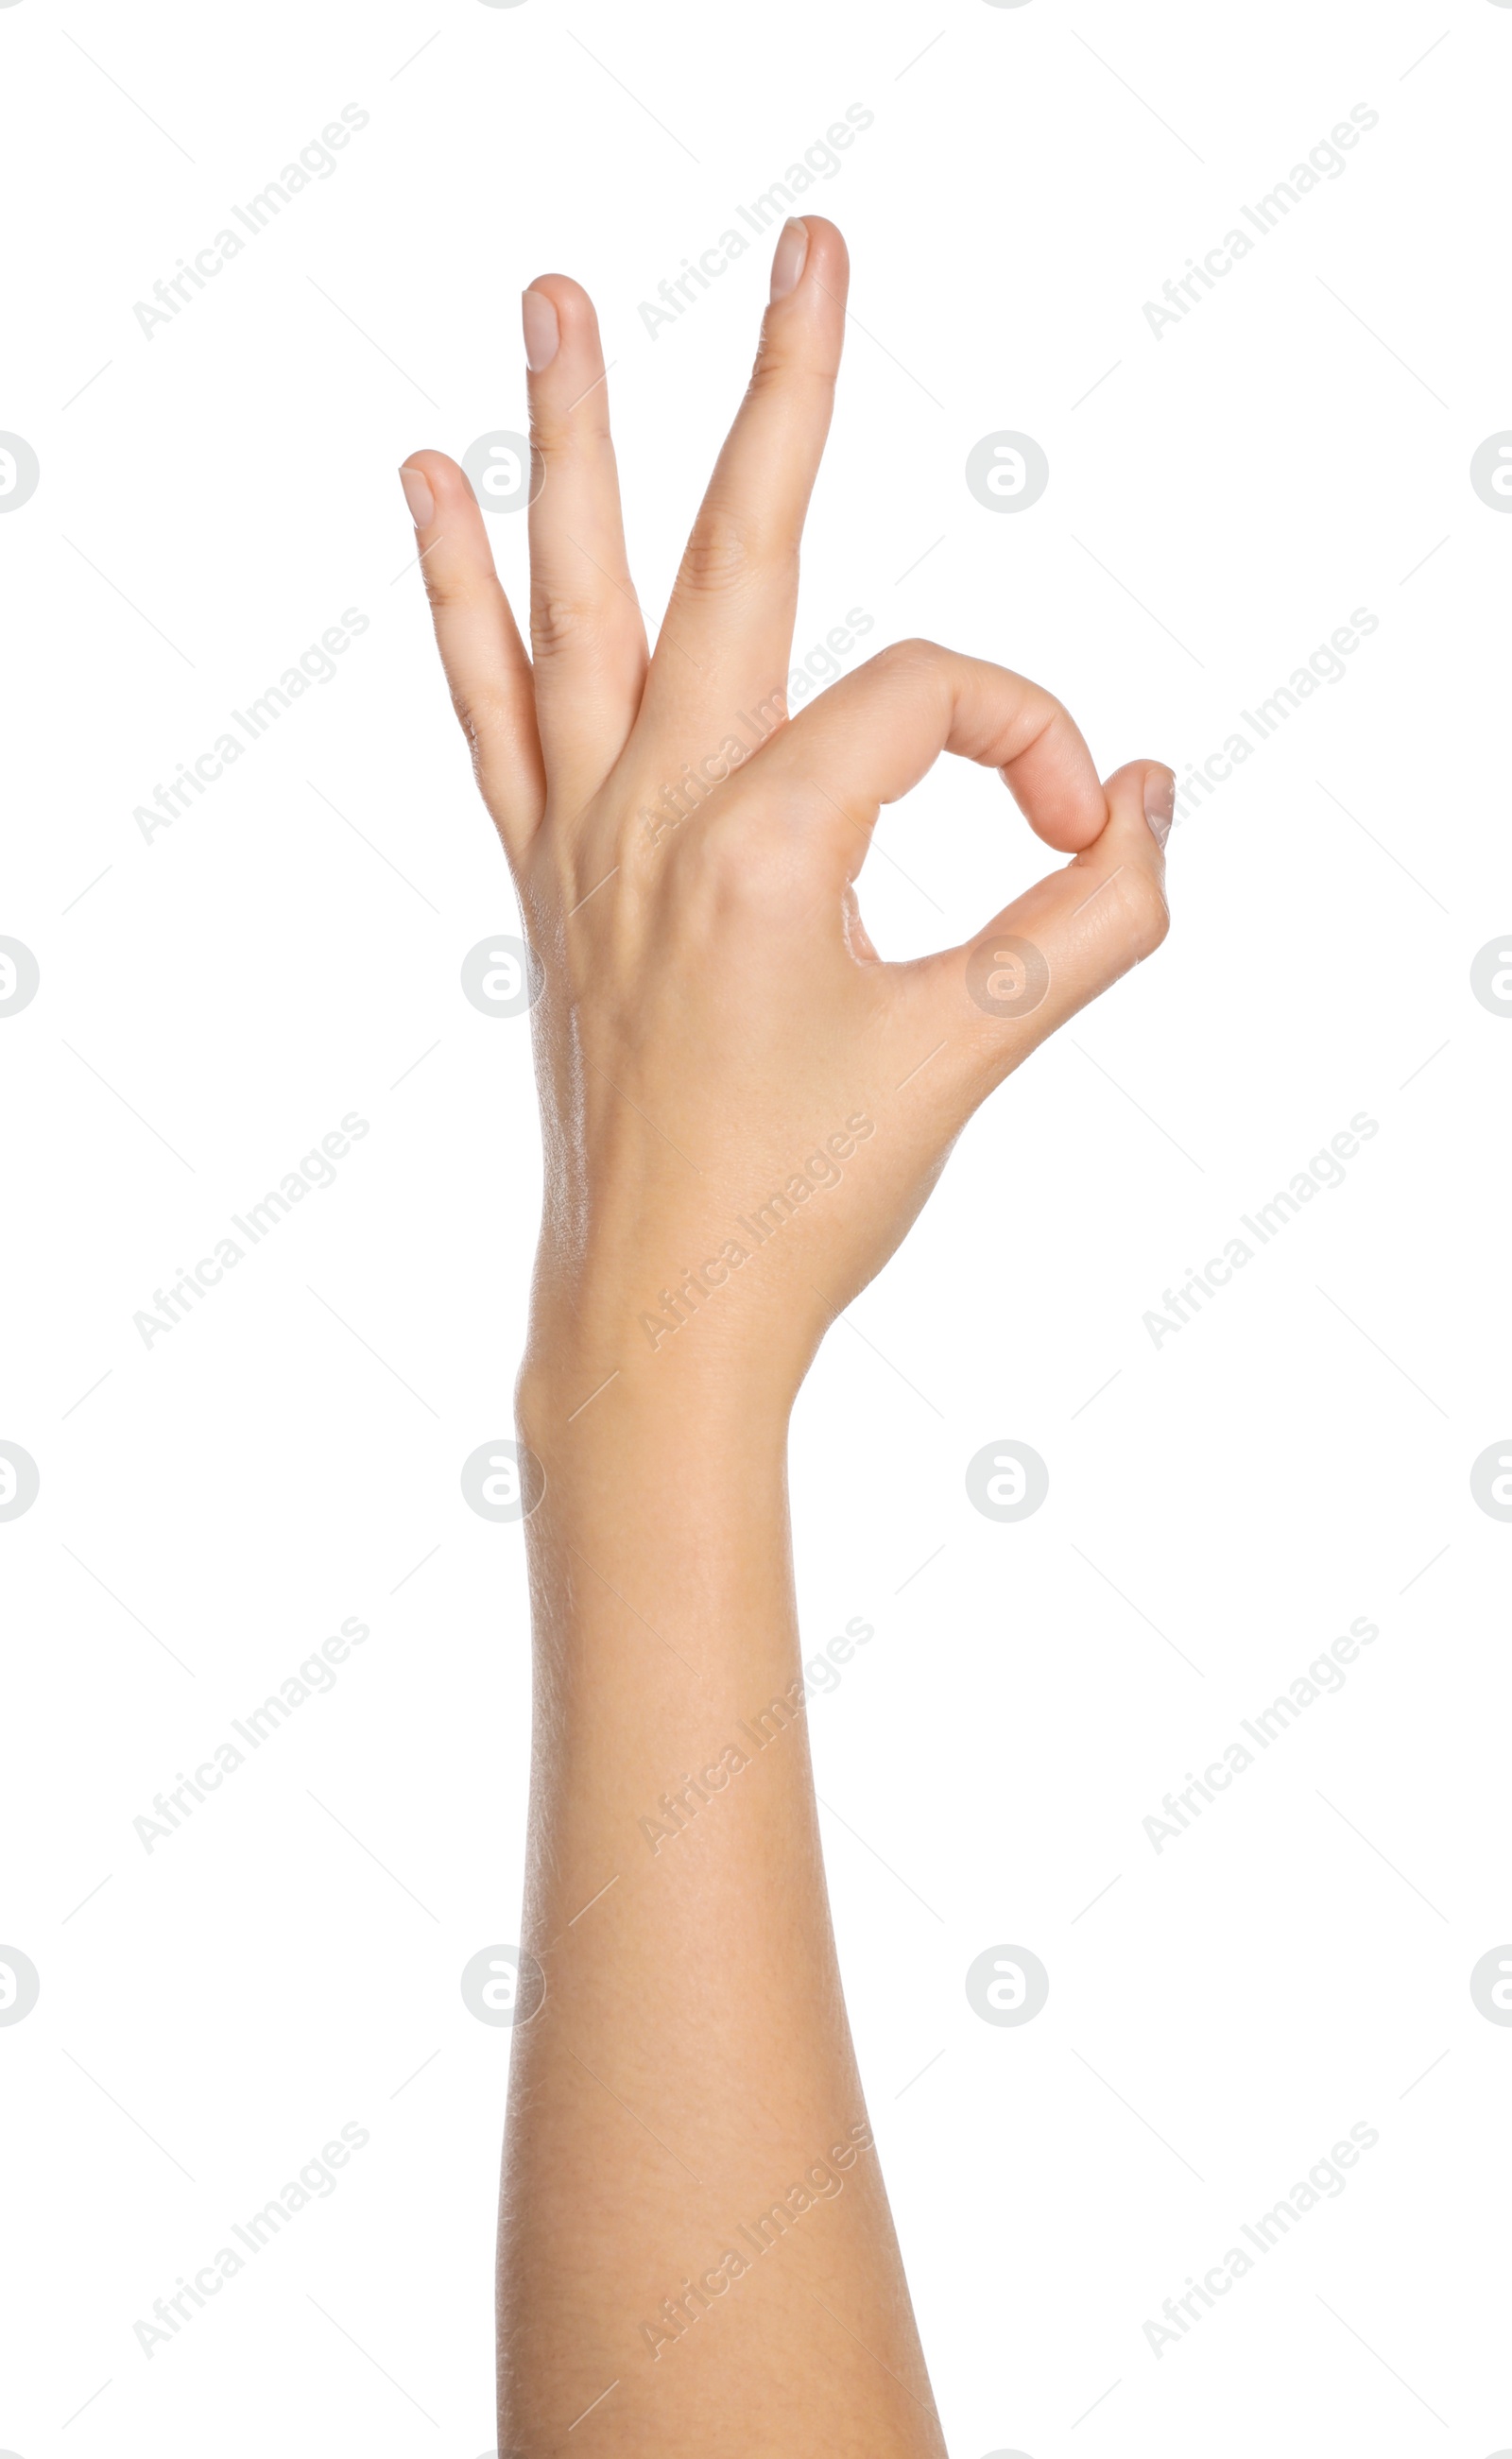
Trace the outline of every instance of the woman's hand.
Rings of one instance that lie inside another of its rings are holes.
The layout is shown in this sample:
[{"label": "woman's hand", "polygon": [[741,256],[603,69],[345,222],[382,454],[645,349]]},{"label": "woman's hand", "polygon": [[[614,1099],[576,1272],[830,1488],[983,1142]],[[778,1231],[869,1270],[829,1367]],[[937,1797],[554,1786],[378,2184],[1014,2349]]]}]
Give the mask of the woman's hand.
[{"label": "woman's hand", "polygon": [[[897,1245],[976,1104],[1046,1033],[1161,940],[1171,773],[1140,762],[1101,787],[1082,736],[1053,698],[1011,673],[919,641],[889,649],[788,724],[784,712],[802,524],[829,420],[844,325],[845,249],[831,225],[812,219],[783,231],[756,370],[690,540],[653,658],[627,576],[596,322],[580,289],[550,276],[524,298],[538,486],[531,511],[533,665],[497,584],[478,508],[457,465],[427,452],[404,469],[450,686],[514,874],[540,978],[535,1035],[545,1139],[545,1211],[519,1422],[542,1468],[527,1524],[537,1657],[524,1947],[544,1986],[514,2043],[499,2242],[500,2449],[598,2447],[636,2459],[726,2450],[821,2449],[838,2459],[943,2459],[935,2418],[845,2018],[818,1844],[786,1506],[786,1419],[822,1331]],[[1000,769],[1037,833],[1070,859],[961,947],[908,965],[880,962],[859,919],[853,887],[879,808],[920,779],[942,747]]]},{"label": "woman's hand", "polygon": [[[1160,943],[1167,927],[1162,851],[1173,802],[1170,771],[1140,760],[1101,785],[1082,733],[1051,695],[1009,671],[917,640],[887,648],[788,722],[784,710],[804,516],[828,430],[844,329],[847,252],[833,225],[812,217],[782,232],[753,378],[704,500],[652,657],[628,575],[597,321],[586,294],[565,276],[544,277],[524,297],[536,488],[531,508],[532,664],[497,581],[480,511],[462,470],[439,452],[417,453],[403,470],[451,693],[515,878],[542,984],[535,1014],[546,1154],[545,1216],[525,1398],[545,1367],[586,1395],[610,1376],[739,1379],[746,1393],[788,1405],[828,1324],[879,1269],[909,1228],[971,1112],[1048,1033]],[[990,920],[971,942],[910,963],[880,962],[860,919],[854,887],[878,812],[924,776],[942,748],[999,770],[1037,835],[1071,859]]]}]

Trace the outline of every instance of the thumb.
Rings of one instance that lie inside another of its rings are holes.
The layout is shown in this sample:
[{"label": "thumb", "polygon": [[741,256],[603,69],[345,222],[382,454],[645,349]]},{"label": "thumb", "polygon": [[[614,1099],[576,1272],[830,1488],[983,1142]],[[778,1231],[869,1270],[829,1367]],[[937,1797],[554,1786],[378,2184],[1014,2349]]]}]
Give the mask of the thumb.
[{"label": "thumb", "polygon": [[927,989],[940,1030],[946,1031],[977,1100],[1061,1024],[1162,944],[1170,923],[1165,890],[1165,846],[1173,814],[1175,779],[1168,767],[1138,760],[1116,771],[1103,788],[1109,815],[1100,834],[1065,867],[1041,880],[1002,911],[974,939],[929,961]]}]

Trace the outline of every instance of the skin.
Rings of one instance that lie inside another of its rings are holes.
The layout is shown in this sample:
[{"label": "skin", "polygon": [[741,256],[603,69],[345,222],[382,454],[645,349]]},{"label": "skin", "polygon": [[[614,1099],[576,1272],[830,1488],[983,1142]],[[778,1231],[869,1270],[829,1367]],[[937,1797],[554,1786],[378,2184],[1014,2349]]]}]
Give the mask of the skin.
[{"label": "skin", "polygon": [[[544,2000],[514,2036],[498,2259],[499,2451],[695,2455],[817,2450],[847,2459],[944,2451],[855,2065],[831,1936],[804,1716],[786,1485],[787,1422],[823,1333],[896,1249],[976,1107],[1059,1024],[1162,942],[1172,772],[1137,760],[1102,784],[1081,733],[1054,698],[1016,674],[920,641],[891,646],[788,722],[783,717],[805,513],[825,441],[843,337],[847,254],[835,227],[812,216],[782,233],[754,374],[694,527],[653,656],[627,572],[597,319],[585,292],[563,275],[536,281],[524,300],[534,443],[545,476],[531,509],[531,658],[520,641],[466,476],[442,453],[417,452],[403,471],[449,687],[511,866],[543,987],[533,1013],[546,1180],[528,1346],[517,1389],[536,1639],[536,1707],[524,1940],[544,1976]],[[910,963],[880,962],[859,918],[854,885],[879,809],[915,785],[945,748],[999,770],[1033,830],[1066,860],[959,947]],[[1006,1016],[971,995],[984,980],[1000,1004],[1032,977],[1040,1002]],[[1018,974],[1003,935],[1040,951],[1044,966]],[[690,767],[708,790],[664,798]]]}]

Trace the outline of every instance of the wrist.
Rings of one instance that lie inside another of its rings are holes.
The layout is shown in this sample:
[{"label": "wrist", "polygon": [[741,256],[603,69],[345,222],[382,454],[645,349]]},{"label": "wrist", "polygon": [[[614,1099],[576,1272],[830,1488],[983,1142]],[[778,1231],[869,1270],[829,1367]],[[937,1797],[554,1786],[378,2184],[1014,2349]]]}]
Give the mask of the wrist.
[{"label": "wrist", "polygon": [[517,1438],[539,1464],[538,1502],[526,1523],[536,1643],[555,1667],[564,1647],[576,1654],[606,1649],[611,1662],[653,1640],[655,1666],[645,1678],[683,1682],[691,1666],[706,1675],[724,1661],[766,1679],[768,1657],[780,1671],[792,1647],[787,1468],[788,1397],[710,1350],[685,1352],[680,1361],[652,1352],[619,1368],[574,1325],[536,1317],[516,1390]]},{"label": "wrist", "polygon": [[689,1275],[650,1294],[631,1273],[564,1275],[542,1257],[538,1262],[515,1403],[521,1423],[537,1423],[544,1439],[589,1438],[613,1424],[622,1440],[633,1426],[640,1440],[657,1441],[695,1433],[722,1443],[781,1445],[809,1356],[795,1343],[791,1326],[742,1303],[748,1293]]},{"label": "wrist", "polygon": [[724,1460],[785,1454],[792,1395],[784,1377],[749,1370],[740,1356],[623,1353],[621,1364],[602,1343],[533,1323],[515,1389],[515,1414],[520,1436],[549,1466],[636,1451],[660,1458],[704,1454]]}]

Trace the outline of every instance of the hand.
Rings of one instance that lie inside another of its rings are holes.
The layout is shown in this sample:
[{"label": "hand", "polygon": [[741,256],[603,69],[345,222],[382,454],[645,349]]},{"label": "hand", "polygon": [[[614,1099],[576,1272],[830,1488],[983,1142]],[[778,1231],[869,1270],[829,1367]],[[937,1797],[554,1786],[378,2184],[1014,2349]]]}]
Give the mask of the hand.
[{"label": "hand", "polygon": [[[653,657],[628,576],[597,320],[584,291],[561,275],[537,281],[523,301],[538,490],[530,510],[533,666],[498,584],[481,514],[462,470],[438,452],[416,453],[403,471],[451,693],[512,868],[544,986],[533,1014],[547,1166],[543,1229],[525,1394],[549,1376],[555,1396],[586,1395],[617,1373],[630,1391],[730,1389],[786,1410],[828,1324],[888,1259],[926,1198],[958,1132],[980,1103],[1052,1030],[1162,942],[1167,926],[1163,857],[1175,784],[1168,768],[1135,761],[1102,785],[1080,730],[1055,698],[1015,673],[918,640],[887,648],[788,722],[784,711],[805,513],[826,438],[843,337],[848,258],[836,228],[812,216],[781,234],[753,379],[703,501]],[[907,793],[944,748],[999,771],[1037,835],[1070,860],[992,918],[971,942],[910,963],[882,963],[859,915],[854,886],[880,807]]]}]

